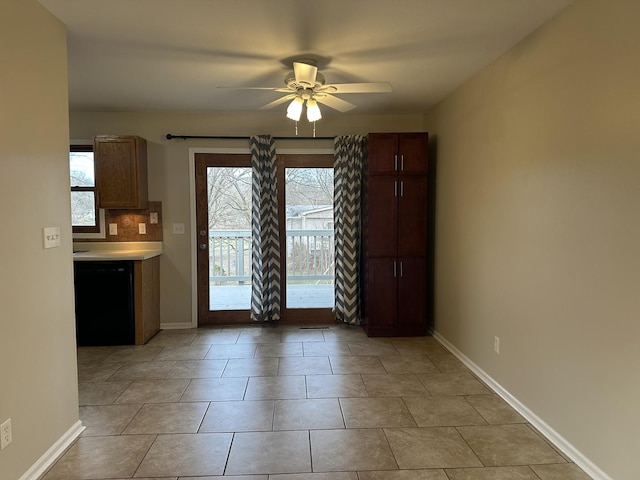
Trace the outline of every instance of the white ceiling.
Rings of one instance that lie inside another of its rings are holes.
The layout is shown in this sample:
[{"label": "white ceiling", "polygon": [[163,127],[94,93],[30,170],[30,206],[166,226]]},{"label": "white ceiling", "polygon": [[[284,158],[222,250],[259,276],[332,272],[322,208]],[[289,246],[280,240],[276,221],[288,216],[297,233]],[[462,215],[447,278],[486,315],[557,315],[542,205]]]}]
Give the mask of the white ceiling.
[{"label": "white ceiling", "polygon": [[[122,111],[253,111],[283,94],[268,91],[220,89],[216,86],[246,86],[281,87],[294,58],[314,58],[328,83],[389,81],[394,92],[379,94],[345,94],[340,97],[357,105],[350,113],[418,113],[426,111],[500,55],[564,8],[571,0],[178,0],[39,0],[68,27],[69,91],[70,110]],[[275,108],[286,110],[286,104]]]}]

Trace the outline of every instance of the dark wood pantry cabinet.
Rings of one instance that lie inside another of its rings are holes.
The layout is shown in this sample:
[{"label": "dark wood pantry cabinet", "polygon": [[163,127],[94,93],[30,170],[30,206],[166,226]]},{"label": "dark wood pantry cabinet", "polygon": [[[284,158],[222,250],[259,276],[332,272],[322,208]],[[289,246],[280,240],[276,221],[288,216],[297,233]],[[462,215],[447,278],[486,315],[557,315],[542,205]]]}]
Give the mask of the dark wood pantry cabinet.
[{"label": "dark wood pantry cabinet", "polygon": [[108,209],[143,209],[148,206],[147,151],[147,143],[145,139],[137,136],[120,136],[102,135],[94,137],[94,150],[96,185],[98,196],[98,207]]},{"label": "dark wood pantry cabinet", "polygon": [[406,336],[425,335],[427,327],[427,311],[428,183],[427,132],[414,133],[373,133],[368,136],[368,151],[363,180],[363,254],[362,259],[363,281],[363,313],[365,330],[369,336]]}]

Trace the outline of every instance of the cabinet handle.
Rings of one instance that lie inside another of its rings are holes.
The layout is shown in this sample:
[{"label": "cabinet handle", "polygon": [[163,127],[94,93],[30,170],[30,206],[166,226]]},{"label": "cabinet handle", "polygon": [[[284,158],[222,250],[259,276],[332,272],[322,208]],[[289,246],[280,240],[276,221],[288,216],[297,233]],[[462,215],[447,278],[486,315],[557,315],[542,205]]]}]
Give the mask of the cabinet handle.
[{"label": "cabinet handle", "polygon": [[403,190],[404,181],[400,181],[400,197],[403,197],[403,192],[404,188]]},{"label": "cabinet handle", "polygon": [[398,195],[397,180],[394,180],[394,196],[397,197]]},{"label": "cabinet handle", "polygon": [[393,263],[393,275],[395,279],[397,276],[397,263],[395,260]]},{"label": "cabinet handle", "polygon": [[402,153],[401,158],[400,170],[403,171],[404,169],[404,156]]},{"label": "cabinet handle", "polygon": [[402,279],[403,275],[403,263],[401,260],[400,265],[400,276]]},{"label": "cabinet handle", "polygon": [[397,171],[398,169],[398,158],[397,154],[395,155],[394,156],[394,171]]}]

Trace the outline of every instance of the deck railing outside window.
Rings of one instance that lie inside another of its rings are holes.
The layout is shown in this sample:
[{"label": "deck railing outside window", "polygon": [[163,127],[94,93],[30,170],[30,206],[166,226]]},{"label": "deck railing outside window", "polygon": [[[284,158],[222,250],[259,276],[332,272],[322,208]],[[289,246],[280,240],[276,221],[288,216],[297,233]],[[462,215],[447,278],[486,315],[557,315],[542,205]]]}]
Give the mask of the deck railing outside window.
[{"label": "deck railing outside window", "polygon": [[[288,255],[286,259],[287,271],[287,282],[292,283],[325,284],[333,283],[334,275],[334,247],[333,230],[288,230],[286,238]],[[249,284],[251,280],[251,230],[209,230],[209,279],[211,285],[235,285]]]}]

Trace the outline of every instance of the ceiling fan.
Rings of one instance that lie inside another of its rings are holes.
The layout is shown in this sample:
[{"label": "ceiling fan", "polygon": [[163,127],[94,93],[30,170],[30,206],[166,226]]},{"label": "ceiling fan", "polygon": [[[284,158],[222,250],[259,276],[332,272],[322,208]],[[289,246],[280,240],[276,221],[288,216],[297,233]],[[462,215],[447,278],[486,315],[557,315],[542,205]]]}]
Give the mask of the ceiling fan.
[{"label": "ceiling fan", "polygon": [[324,76],[318,70],[314,60],[303,60],[293,61],[293,71],[286,75],[284,81],[285,87],[225,87],[230,88],[261,90],[269,90],[287,94],[261,107],[260,110],[270,109],[291,100],[291,102],[287,110],[287,117],[298,122],[300,118],[303,107],[306,101],[308,121],[313,122],[321,118],[321,114],[317,104],[321,103],[341,112],[347,112],[357,106],[334,95],[336,94],[369,93],[386,93],[392,91],[391,83],[385,82],[361,83],[326,84]]}]

